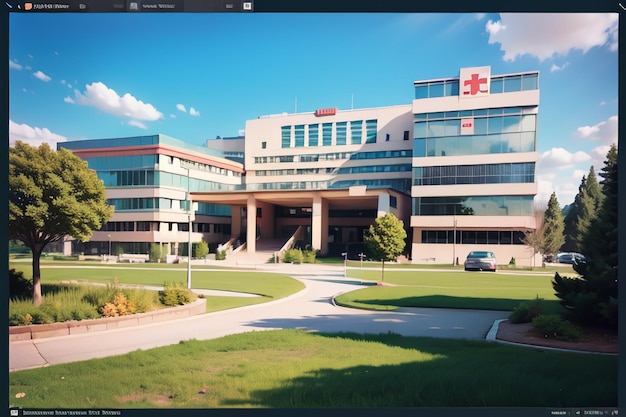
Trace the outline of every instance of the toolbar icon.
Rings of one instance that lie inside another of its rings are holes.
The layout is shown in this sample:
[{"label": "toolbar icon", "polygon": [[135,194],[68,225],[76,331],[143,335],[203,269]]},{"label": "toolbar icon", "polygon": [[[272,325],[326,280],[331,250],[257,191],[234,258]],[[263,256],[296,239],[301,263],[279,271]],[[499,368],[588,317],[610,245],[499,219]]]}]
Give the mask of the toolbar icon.
[{"label": "toolbar icon", "polygon": [[251,11],[252,9],[252,2],[243,2],[243,10],[247,11]]}]

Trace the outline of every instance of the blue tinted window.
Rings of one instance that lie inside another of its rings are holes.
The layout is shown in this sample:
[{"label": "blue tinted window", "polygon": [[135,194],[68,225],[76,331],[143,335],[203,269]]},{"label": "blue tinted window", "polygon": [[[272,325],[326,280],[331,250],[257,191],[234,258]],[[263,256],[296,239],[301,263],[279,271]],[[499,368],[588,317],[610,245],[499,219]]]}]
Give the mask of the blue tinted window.
[{"label": "blue tinted window", "polygon": [[318,146],[318,131],[319,125],[317,124],[311,124],[313,125],[309,125],[309,146]]},{"label": "blue tinted window", "polygon": [[448,83],[446,84],[451,86],[450,93],[449,95],[454,96],[458,96],[459,94],[459,82],[457,81],[454,81],[450,82],[446,82]]},{"label": "blue tinted window", "polygon": [[366,123],[366,143],[374,143],[376,142],[377,132],[377,121],[378,120],[375,119],[371,120],[367,120]]},{"label": "blue tinted window", "polygon": [[360,121],[350,121],[351,139],[351,144],[361,144],[362,142],[362,121],[358,120]]},{"label": "blue tinted window", "polygon": [[525,74],[523,75],[522,76],[522,82],[521,89],[524,91],[529,90],[533,90],[538,89],[538,74]]},{"label": "blue tinted window", "polygon": [[521,91],[521,76],[512,76],[510,77],[505,77],[504,82],[504,92],[512,92]]},{"label": "blue tinted window", "polygon": [[339,145],[346,145],[347,123],[348,122],[337,122],[336,125],[336,144]]},{"label": "blue tinted window", "polygon": [[490,93],[493,94],[502,93],[503,91],[503,79],[501,78],[492,78],[490,84]]},{"label": "blue tinted window", "polygon": [[434,84],[430,84],[429,95],[430,98],[437,97],[443,97],[444,95],[444,84],[442,83],[432,83]]},{"label": "blue tinted window", "polygon": [[427,136],[427,132],[426,128],[427,124],[426,122],[419,122],[414,124],[414,138],[423,138]]},{"label": "blue tinted window", "polygon": [[332,144],[332,123],[325,123],[322,125],[323,133],[323,140],[322,145],[325,146],[331,146]]},{"label": "blue tinted window", "polygon": [[295,146],[298,147],[303,147],[304,145],[304,125],[296,125],[295,128]]},{"label": "blue tinted window", "polygon": [[428,86],[427,84],[425,85],[421,85],[416,87],[415,90],[415,98],[417,99],[421,99],[428,98]]},{"label": "blue tinted window", "polygon": [[284,126],[281,128],[282,136],[281,147],[284,148],[289,148],[291,145],[291,126]]}]

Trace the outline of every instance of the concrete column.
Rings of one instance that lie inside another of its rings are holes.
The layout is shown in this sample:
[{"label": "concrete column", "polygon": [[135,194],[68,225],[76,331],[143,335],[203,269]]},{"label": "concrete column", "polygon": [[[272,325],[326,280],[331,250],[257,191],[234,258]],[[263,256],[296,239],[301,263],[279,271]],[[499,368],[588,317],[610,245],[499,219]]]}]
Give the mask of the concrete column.
[{"label": "concrete column", "polygon": [[388,213],[390,213],[390,195],[387,193],[381,193],[378,197],[378,208],[377,217],[381,217]]},{"label": "concrete column", "polygon": [[328,201],[319,196],[315,196],[313,199],[312,210],[312,246],[314,250],[319,250],[322,255],[326,255],[328,251],[328,228],[329,220],[328,222],[329,212]]},{"label": "concrete column", "polygon": [[254,195],[249,195],[247,203],[247,221],[246,248],[248,253],[256,253],[256,207],[257,209],[256,199]]},{"label": "concrete column", "polygon": [[241,229],[242,225],[241,218],[241,210],[242,206],[238,205],[231,205],[231,238],[239,238],[241,234]]}]

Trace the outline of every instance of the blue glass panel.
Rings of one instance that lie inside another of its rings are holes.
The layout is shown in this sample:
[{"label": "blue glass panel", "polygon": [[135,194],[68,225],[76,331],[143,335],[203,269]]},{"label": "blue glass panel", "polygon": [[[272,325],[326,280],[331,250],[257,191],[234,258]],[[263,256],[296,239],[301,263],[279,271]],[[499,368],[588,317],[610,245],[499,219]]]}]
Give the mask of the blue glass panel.
[{"label": "blue glass panel", "polygon": [[429,93],[429,98],[439,97],[443,97],[444,95],[444,87],[443,83],[432,83],[434,84],[430,84]]},{"label": "blue glass panel", "polygon": [[523,74],[522,77],[522,83],[521,87],[522,91],[539,89],[538,88],[538,74]]},{"label": "blue glass panel", "polygon": [[502,93],[503,91],[503,82],[502,78],[492,78],[490,84],[490,93],[493,94]]},{"label": "blue glass panel", "polygon": [[428,98],[428,85],[420,85],[415,88],[415,98],[417,99],[421,99]]},{"label": "blue glass panel", "polygon": [[425,144],[426,140],[424,139],[416,139],[415,141],[414,139],[413,153],[415,157],[424,157],[426,152],[425,151]]},{"label": "blue glass panel", "polygon": [[419,122],[414,124],[414,138],[423,138],[427,136],[427,129],[426,131],[427,123],[425,122]]},{"label": "blue glass panel", "polygon": [[512,76],[510,77],[505,77],[504,82],[504,92],[512,92],[521,91],[521,76]]},{"label": "blue glass panel", "polygon": [[454,96],[458,96],[459,94],[459,82],[457,81],[453,81],[446,84],[451,85],[451,93],[450,95]]}]

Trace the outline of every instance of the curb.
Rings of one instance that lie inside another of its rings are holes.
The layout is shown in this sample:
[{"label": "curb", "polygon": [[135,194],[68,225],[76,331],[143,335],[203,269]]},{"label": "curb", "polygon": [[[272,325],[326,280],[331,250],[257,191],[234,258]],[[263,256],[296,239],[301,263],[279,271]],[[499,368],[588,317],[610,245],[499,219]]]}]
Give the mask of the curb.
[{"label": "curb", "polygon": [[497,335],[499,328],[500,323],[507,321],[509,319],[501,319],[495,321],[485,338],[487,341],[521,347],[532,348],[538,350],[544,350],[562,352],[569,353],[590,354],[599,355],[614,356],[618,356],[618,353],[597,352],[569,349],[549,347],[544,346],[527,344],[515,342],[511,342],[497,339]]}]

